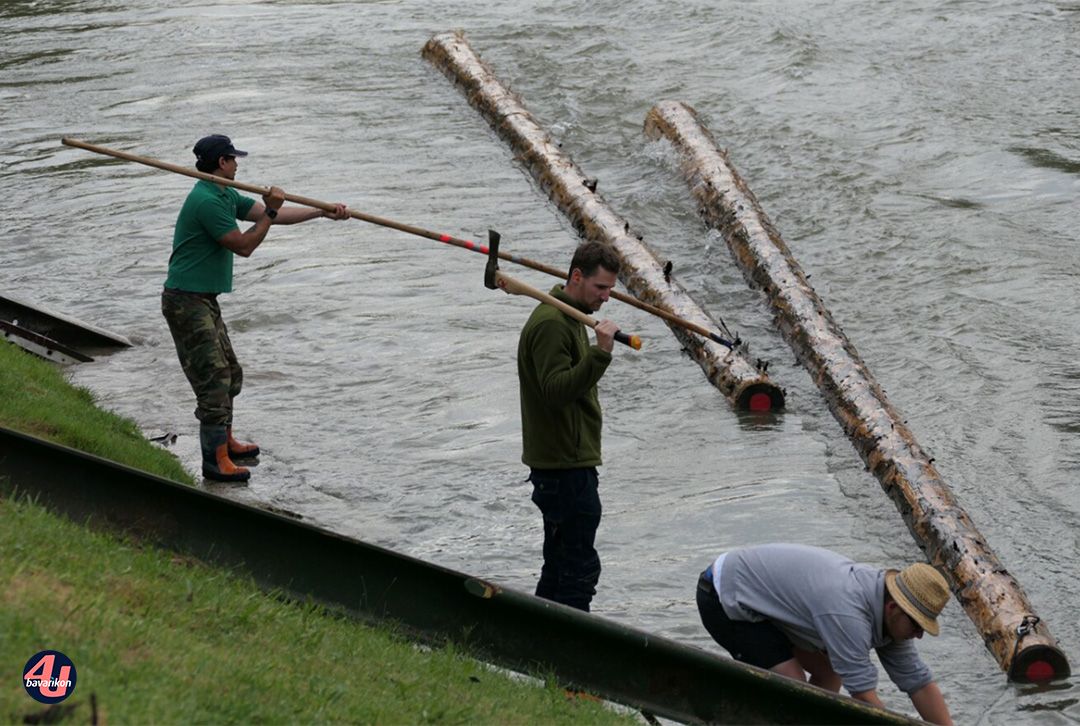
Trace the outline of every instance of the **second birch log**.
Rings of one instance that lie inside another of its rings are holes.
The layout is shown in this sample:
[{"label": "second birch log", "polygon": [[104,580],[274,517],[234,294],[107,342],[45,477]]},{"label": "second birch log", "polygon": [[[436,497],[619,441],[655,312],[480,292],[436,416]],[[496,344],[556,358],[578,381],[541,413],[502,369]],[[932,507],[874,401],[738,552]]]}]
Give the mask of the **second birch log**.
[{"label": "second birch log", "polygon": [[949,580],[955,596],[984,639],[985,645],[1013,681],[1042,681],[1069,677],[1069,664],[1048,629],[1036,615],[1021,586],[1000,561],[946,485],[928,457],[807,280],[805,274],[747,186],[692,109],[680,102],[663,101],[648,112],[644,131],[650,138],[666,137],[682,155],[681,169],[707,225],[720,231],[748,282],[764,291],[773,310],[777,326],[820,389],[833,414],[873,474],[896,505],[920,547]]}]

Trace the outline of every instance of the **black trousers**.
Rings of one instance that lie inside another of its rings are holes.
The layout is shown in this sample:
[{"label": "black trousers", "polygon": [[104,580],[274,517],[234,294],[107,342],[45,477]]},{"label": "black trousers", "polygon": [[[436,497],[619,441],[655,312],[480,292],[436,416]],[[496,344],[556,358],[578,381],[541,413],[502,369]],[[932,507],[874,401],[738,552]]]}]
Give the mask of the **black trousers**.
[{"label": "black trousers", "polygon": [[544,562],[535,595],[588,612],[601,571],[600,559],[595,548],[595,536],[600,522],[602,510],[598,492],[598,474],[594,467],[554,470],[531,469],[530,480],[534,486],[532,500],[543,514],[544,534],[543,554]]},{"label": "black trousers", "polygon": [[711,568],[707,568],[700,576],[697,584],[696,599],[702,623],[715,641],[726,649],[735,660],[768,669],[793,657],[793,647],[786,635],[768,620],[757,622],[731,620],[724,611],[711,578]]}]

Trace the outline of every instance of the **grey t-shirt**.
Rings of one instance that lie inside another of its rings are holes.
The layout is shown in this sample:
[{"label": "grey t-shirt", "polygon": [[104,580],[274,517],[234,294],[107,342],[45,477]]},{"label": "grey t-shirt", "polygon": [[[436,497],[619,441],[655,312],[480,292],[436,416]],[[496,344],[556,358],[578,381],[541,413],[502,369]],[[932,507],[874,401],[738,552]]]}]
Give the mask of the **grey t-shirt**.
[{"label": "grey t-shirt", "polygon": [[918,654],[913,641],[894,642],[883,629],[884,593],[884,570],[856,563],[826,549],[796,544],[769,544],[726,552],[717,588],[724,611],[731,620],[754,621],[769,620],[782,630],[799,648],[824,651],[849,693],[860,693],[876,688],[879,675],[868,654],[874,649],[891,680],[903,691],[909,694],[932,682],[932,674]]}]

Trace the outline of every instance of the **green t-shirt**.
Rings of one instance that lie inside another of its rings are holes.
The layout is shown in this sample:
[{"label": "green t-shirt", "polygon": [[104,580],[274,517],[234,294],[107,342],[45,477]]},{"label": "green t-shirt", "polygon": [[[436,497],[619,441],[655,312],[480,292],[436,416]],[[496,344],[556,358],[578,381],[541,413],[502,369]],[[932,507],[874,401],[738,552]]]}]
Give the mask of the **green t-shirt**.
[{"label": "green t-shirt", "polygon": [[236,219],[244,219],[255,203],[253,199],[241,195],[232,187],[223,187],[205,180],[199,180],[188,195],[178,216],[174,232],[173,249],[169,262],[166,287],[195,292],[220,293],[231,292],[234,253],[219,243],[220,239],[230,232],[238,229]]}]

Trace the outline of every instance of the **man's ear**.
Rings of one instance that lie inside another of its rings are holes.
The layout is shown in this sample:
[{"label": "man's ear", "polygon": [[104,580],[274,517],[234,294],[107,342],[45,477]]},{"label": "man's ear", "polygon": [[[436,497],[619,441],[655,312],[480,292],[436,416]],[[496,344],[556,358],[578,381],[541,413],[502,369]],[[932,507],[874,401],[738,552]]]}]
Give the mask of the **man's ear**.
[{"label": "man's ear", "polygon": [[580,268],[575,267],[571,272],[570,276],[569,281],[572,282],[576,285],[581,283],[583,279],[583,275]]}]

